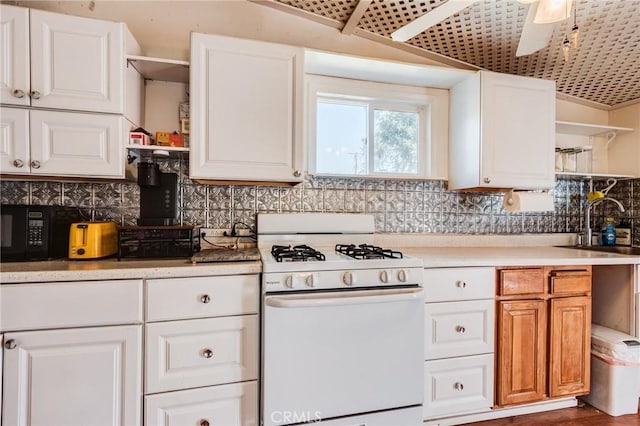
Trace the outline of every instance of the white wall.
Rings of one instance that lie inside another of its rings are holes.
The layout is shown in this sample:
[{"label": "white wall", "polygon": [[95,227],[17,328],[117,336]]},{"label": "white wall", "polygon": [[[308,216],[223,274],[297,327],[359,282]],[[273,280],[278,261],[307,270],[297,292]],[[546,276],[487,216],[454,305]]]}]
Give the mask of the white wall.
[{"label": "white wall", "polygon": [[609,124],[614,126],[634,128],[633,132],[619,134],[616,138],[609,146],[609,155],[608,160],[610,169],[614,167],[622,173],[636,176],[640,176],[640,102],[626,107],[615,109],[609,112]]}]

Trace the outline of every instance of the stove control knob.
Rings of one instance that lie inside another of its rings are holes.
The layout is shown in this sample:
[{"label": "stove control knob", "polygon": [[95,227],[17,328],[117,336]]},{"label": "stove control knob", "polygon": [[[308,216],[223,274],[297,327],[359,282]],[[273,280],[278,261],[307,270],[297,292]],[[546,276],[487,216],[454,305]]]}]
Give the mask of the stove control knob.
[{"label": "stove control knob", "polygon": [[305,284],[309,287],[314,287],[316,283],[316,277],[313,275],[315,274],[311,274],[307,276],[305,280]]},{"label": "stove control knob", "polygon": [[289,288],[293,288],[293,280],[291,275],[288,275],[284,277],[284,283],[283,281],[284,286]]},{"label": "stove control knob", "polygon": [[403,269],[402,269],[398,271],[397,276],[399,281],[403,283],[407,282],[407,271],[406,271]]},{"label": "stove control knob", "polygon": [[357,281],[357,277],[354,273],[350,272],[345,272],[343,275],[343,281],[345,285],[349,286],[353,286]]},{"label": "stove control knob", "polygon": [[382,283],[388,283],[389,281],[389,275],[387,271],[385,270],[384,270],[380,272],[379,278]]}]

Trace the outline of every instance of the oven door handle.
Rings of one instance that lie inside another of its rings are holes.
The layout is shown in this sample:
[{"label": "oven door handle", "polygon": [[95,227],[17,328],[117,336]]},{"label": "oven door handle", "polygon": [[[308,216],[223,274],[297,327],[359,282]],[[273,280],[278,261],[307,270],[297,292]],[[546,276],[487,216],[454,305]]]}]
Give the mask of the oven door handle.
[{"label": "oven door handle", "polygon": [[410,288],[412,289],[382,290],[354,291],[340,293],[340,297],[335,295],[339,293],[326,293],[321,295],[298,295],[276,296],[267,296],[265,302],[267,306],[278,308],[331,307],[345,305],[359,305],[364,304],[398,302],[418,300],[422,302],[424,298],[424,292],[422,288]]}]

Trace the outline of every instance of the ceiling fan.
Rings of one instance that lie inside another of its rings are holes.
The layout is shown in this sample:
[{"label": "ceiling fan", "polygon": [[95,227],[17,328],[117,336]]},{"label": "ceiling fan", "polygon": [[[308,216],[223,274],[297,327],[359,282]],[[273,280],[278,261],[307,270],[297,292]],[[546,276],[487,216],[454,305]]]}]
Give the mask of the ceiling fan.
[{"label": "ceiling fan", "polygon": [[[516,53],[516,56],[523,56],[531,54],[547,46],[551,40],[555,23],[569,18],[573,0],[516,0],[520,3],[529,4],[529,8]],[[480,0],[450,0],[400,28],[391,34],[392,41],[406,41],[433,26]],[[574,25],[572,32],[574,46],[577,42],[577,25]]]}]

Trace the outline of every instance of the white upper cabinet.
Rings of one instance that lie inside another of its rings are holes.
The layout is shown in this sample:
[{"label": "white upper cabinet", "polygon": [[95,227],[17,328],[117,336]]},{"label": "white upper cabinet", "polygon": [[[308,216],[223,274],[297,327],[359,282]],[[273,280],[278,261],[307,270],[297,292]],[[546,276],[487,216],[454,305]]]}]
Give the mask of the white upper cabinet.
[{"label": "white upper cabinet", "polygon": [[125,63],[124,40],[125,24],[59,14],[38,10],[2,5],[1,31],[3,36],[0,49],[4,66],[0,68],[1,103],[5,104],[49,108],[114,113],[124,113],[124,77]]},{"label": "white upper cabinet", "polygon": [[297,182],[302,180],[302,126],[304,55],[303,49],[295,47],[256,41],[192,33],[191,40],[190,94],[191,110],[191,137],[190,174],[192,179],[216,180]]},{"label": "white upper cabinet", "polygon": [[0,43],[0,57],[3,63],[0,69],[0,103],[26,106],[30,105],[30,67],[29,44],[29,9],[5,5],[0,6],[0,32],[1,36]]},{"label": "white upper cabinet", "polygon": [[541,189],[554,187],[555,107],[555,82],[546,80],[482,71],[454,86],[451,90],[450,140],[449,163],[449,189],[478,188],[500,188]]},{"label": "white upper cabinet", "polygon": [[96,114],[82,114],[64,111],[52,111],[2,107],[0,121],[0,173],[19,175],[70,176],[124,178],[123,144],[130,125],[123,117],[118,115]]}]

